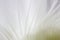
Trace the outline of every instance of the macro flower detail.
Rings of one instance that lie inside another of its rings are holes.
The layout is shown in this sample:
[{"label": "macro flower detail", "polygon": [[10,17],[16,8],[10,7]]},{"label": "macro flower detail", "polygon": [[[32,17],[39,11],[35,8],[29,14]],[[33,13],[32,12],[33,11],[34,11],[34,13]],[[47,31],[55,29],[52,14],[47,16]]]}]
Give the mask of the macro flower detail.
[{"label": "macro flower detail", "polygon": [[60,1],[58,0],[0,0],[0,40],[60,40],[60,31],[59,33],[60,29]]}]

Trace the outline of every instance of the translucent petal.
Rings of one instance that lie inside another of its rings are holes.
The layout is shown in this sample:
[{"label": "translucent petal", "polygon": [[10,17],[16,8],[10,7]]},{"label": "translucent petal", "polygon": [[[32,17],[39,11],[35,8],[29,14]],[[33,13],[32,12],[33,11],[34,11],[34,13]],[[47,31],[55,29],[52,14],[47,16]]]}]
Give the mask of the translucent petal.
[{"label": "translucent petal", "polygon": [[[0,30],[0,37],[1,39],[0,40],[25,40],[25,39],[28,40],[41,40],[37,38],[41,38],[40,37],[41,34],[37,34],[40,36],[36,37],[37,32],[41,33],[39,32],[43,30],[44,30],[44,29],[49,27],[52,26],[58,28],[59,28],[60,24],[60,1],[58,0],[0,0],[0,25],[1,23]],[[27,35],[29,37],[26,39]],[[36,38],[38,39],[35,39]]]}]

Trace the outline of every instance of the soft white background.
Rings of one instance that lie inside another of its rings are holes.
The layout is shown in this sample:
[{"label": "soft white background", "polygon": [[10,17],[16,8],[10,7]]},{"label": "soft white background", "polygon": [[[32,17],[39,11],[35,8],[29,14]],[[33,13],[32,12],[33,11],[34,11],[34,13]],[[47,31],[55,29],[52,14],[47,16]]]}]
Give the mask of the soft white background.
[{"label": "soft white background", "polygon": [[[36,31],[37,27],[39,24],[40,23],[41,23],[44,18],[48,16],[53,14],[54,16],[54,14],[58,15],[60,14],[59,10],[60,8],[59,9],[60,5],[60,0],[0,0],[0,26],[1,24],[0,29],[0,40],[19,40],[22,36],[24,36],[29,33],[34,33]],[[10,34],[14,37],[7,37],[11,35]],[[58,14],[57,14],[56,10],[58,10]],[[51,12],[52,12],[52,13],[51,14]],[[7,30],[7,31],[6,32],[6,30]],[[4,35],[5,35],[5,36],[4,37]],[[2,36],[2,37],[1,38],[1,36]],[[16,39],[14,39],[14,38],[15,38]]]}]

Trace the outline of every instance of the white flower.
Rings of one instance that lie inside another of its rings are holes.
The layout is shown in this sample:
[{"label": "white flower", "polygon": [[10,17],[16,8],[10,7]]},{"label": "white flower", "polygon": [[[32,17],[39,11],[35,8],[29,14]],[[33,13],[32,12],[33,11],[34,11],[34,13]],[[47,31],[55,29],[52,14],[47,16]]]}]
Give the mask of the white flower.
[{"label": "white flower", "polygon": [[[52,30],[53,31],[57,31],[57,29],[60,29],[59,25],[60,27],[60,1],[58,0],[0,0],[0,25],[1,23],[0,28],[0,40],[40,40],[41,37],[41,40],[44,40],[43,37],[45,38],[44,34],[45,36],[45,33],[51,33],[53,32],[49,32]],[[48,29],[49,31],[47,31]],[[44,32],[45,31],[47,32]]]}]

